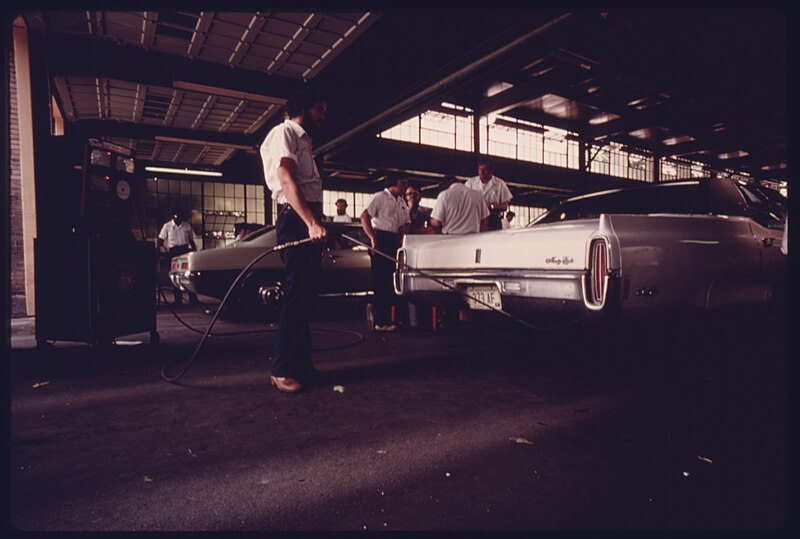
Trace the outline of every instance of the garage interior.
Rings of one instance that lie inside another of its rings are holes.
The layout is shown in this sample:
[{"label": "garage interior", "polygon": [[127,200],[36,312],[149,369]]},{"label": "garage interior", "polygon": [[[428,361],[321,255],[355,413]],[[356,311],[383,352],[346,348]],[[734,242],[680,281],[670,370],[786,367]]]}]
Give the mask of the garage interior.
[{"label": "garage interior", "polygon": [[[332,10],[299,11],[27,11],[6,19],[7,107],[5,301],[9,408],[8,527],[23,531],[439,531],[591,530],[784,532],[796,527],[795,429],[789,428],[797,370],[789,360],[794,339],[787,312],[725,312],[711,319],[632,323],[614,330],[576,325],[534,331],[488,313],[476,313],[447,332],[434,325],[384,334],[368,332],[364,316],[365,298],[323,299],[316,308],[311,340],[319,382],[300,395],[280,395],[269,386],[269,360],[276,332],[273,323],[225,311],[185,376],[175,385],[162,380],[163,368],[175,373],[190,360],[220,301],[201,296],[202,305],[171,306],[165,259],[157,253],[155,238],[176,205],[185,209],[201,250],[231,243],[236,225],[272,225],[276,209],[264,184],[259,146],[291,95],[308,88],[328,99],[328,117],[314,145],[330,216],[333,199],[347,196],[355,218],[388,174],[407,176],[431,205],[443,175],[475,176],[479,155],[492,155],[497,174],[509,184],[520,227],[571,195],[686,178],[732,178],[788,194],[788,15],[778,10],[701,9],[647,10]],[[144,293],[129,306],[103,287],[121,266]],[[90,313],[95,300],[106,305],[103,318]],[[97,148],[113,158],[107,164],[93,160]],[[123,179],[130,192],[117,197]]]}]

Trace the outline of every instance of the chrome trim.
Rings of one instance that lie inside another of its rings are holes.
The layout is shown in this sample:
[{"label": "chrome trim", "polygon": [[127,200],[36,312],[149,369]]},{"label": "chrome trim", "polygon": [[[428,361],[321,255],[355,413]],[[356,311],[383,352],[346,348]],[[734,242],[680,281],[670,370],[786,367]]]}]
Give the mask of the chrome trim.
[{"label": "chrome trim", "polygon": [[364,291],[360,292],[348,292],[332,293],[318,294],[319,297],[365,297],[374,295],[374,291]]}]

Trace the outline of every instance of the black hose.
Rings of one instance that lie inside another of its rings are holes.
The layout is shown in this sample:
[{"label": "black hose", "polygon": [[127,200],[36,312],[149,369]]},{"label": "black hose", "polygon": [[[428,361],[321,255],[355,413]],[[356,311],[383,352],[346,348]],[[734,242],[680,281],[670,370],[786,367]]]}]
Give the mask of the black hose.
[{"label": "black hose", "polygon": [[[552,331],[558,328],[556,326],[550,327],[542,327],[536,326],[528,322],[505,311],[469,295],[465,291],[461,290],[454,286],[448,284],[442,280],[416,268],[407,266],[412,270],[427,278],[432,280],[453,291],[466,298],[469,298],[480,304],[485,306],[493,311],[497,312],[518,323],[530,329],[538,331]],[[346,234],[342,234],[342,237],[352,241],[357,244],[365,247],[372,252],[390,260],[396,262],[396,258],[377,250],[366,244]]]},{"label": "black hose", "polygon": [[205,341],[209,335],[225,304],[238,283],[247,272],[260,260],[271,253],[310,242],[310,237],[305,239],[288,242],[283,244],[279,244],[255,257],[239,274],[233,282],[226,293],[216,311],[209,325],[188,362],[176,376],[168,376],[166,370],[170,364],[167,364],[162,368],[161,375],[164,380],[171,383],[175,383],[186,373],[193,363],[197,356]]},{"label": "black hose", "polygon": [[[166,364],[162,369],[161,375],[164,380],[171,383],[176,383],[189,369],[195,360],[205,341],[211,334],[211,330],[216,322],[222,309],[242,277],[260,260],[271,253],[303,244],[311,241],[309,237],[304,239],[280,244],[258,255],[240,272],[227,291],[190,359],[180,372],[174,376],[168,376],[166,372],[170,364]],[[423,276],[434,281],[464,297],[468,297],[494,311],[530,329],[538,331],[551,331],[558,328],[554,327],[548,328],[537,326],[468,294],[454,286],[448,284],[442,280],[416,268],[408,267]],[[365,336],[355,331],[328,328],[316,328],[320,330],[355,334],[358,338],[354,342],[341,346],[328,348],[323,350],[332,350],[350,347],[363,342]],[[396,258],[384,253],[361,241],[343,233],[342,237],[366,248],[373,253],[395,262]],[[214,335],[233,335],[272,331],[275,330],[256,330],[258,331],[227,333]],[[171,307],[169,307],[171,312],[184,326],[193,331],[200,332],[181,320]],[[163,298],[163,291],[159,290]]]},{"label": "black hose", "polygon": [[[293,241],[278,245],[256,256],[239,274],[230,286],[218,307],[209,325],[191,357],[181,371],[176,376],[168,376],[166,372],[171,363],[165,364],[160,374],[164,380],[171,383],[176,383],[189,369],[195,360],[206,339],[210,336],[225,336],[272,332],[276,331],[275,329],[240,332],[218,333],[212,335],[211,331],[228,299],[243,276],[260,260],[271,253],[306,243],[312,240],[308,238],[300,240]],[[335,328],[319,327],[310,329],[314,331],[325,331],[350,334],[356,336],[355,340],[345,344],[322,348],[314,348],[313,351],[329,351],[347,348],[357,345],[364,341],[364,334],[354,331]],[[166,300],[160,287],[159,292],[173,315],[180,323],[190,330],[198,333],[202,333],[190,326],[179,317]]]}]

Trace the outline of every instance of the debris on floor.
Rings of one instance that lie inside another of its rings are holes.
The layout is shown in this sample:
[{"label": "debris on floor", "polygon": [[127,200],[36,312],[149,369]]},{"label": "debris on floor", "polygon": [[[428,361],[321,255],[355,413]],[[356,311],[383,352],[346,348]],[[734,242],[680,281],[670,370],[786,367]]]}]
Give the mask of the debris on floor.
[{"label": "debris on floor", "polygon": [[711,463],[713,463],[712,459],[698,455],[697,454],[697,459],[710,464]]},{"label": "debris on floor", "polygon": [[344,387],[345,386],[337,385],[333,387],[333,391],[341,393],[344,393],[345,390]]},{"label": "debris on floor", "polygon": [[513,441],[519,444],[535,445],[533,444],[535,443],[523,437],[510,437],[509,440]]},{"label": "debris on floor", "polygon": [[51,382],[47,381],[42,381],[44,382],[38,382],[33,384],[32,387],[34,389],[48,385]]}]

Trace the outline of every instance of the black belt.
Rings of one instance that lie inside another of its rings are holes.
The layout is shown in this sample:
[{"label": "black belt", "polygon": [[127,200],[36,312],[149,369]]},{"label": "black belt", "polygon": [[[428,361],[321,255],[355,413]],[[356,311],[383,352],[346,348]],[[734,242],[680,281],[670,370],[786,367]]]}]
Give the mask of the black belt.
[{"label": "black belt", "polygon": [[[306,201],[306,203],[314,214],[319,218],[322,214],[322,202],[312,202]],[[289,212],[294,210],[289,203],[283,204],[277,204],[278,215],[285,211]]]}]

